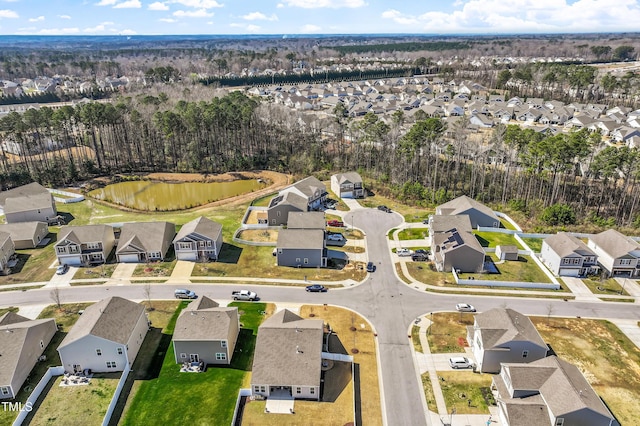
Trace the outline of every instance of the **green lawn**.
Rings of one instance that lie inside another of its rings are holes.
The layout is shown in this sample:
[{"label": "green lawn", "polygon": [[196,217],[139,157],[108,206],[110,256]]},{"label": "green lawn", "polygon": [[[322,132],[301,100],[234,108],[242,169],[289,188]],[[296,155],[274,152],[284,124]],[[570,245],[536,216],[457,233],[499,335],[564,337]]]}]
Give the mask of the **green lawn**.
[{"label": "green lawn", "polygon": [[258,198],[254,199],[251,203],[252,206],[261,207],[268,207],[269,204],[272,198],[278,194],[278,192],[275,192],[268,194]]},{"label": "green lawn", "polygon": [[496,232],[481,232],[473,231],[474,234],[482,246],[483,247],[487,247],[494,248],[500,245],[514,245],[521,249],[522,249],[521,245],[517,242],[513,235]]},{"label": "green lawn", "polygon": [[7,308],[0,308],[0,317],[8,312],[12,312],[17,313],[19,309],[20,308],[14,307],[11,307]]},{"label": "green lawn", "polygon": [[500,222],[502,227],[506,229],[515,230],[517,229],[508,221],[504,219],[500,218]]},{"label": "green lawn", "polygon": [[455,408],[456,414],[489,414],[489,410],[487,402],[484,398],[481,389],[485,388],[485,393],[491,387],[492,375],[486,374],[480,374],[467,371],[462,372],[458,371],[439,371],[438,376],[442,379],[440,384],[444,397],[448,412]]},{"label": "green lawn", "polygon": [[522,238],[525,243],[536,253],[540,253],[541,251],[543,239],[539,238]]},{"label": "green lawn", "polygon": [[45,247],[32,249],[16,250],[18,262],[10,275],[0,276],[0,285],[33,282],[49,281],[54,274],[55,268],[48,269],[56,260],[53,245],[56,242],[57,231],[49,233],[48,238],[51,238],[51,242]]},{"label": "green lawn", "polygon": [[398,234],[398,240],[414,240],[423,239],[428,237],[428,228],[410,228],[402,230]]},{"label": "green lawn", "polygon": [[132,275],[134,277],[167,277],[171,276],[171,274],[177,262],[175,258],[170,261],[145,263],[137,265]]},{"label": "green lawn", "polygon": [[409,274],[416,280],[425,284],[437,286],[457,286],[451,273],[439,272],[436,271],[433,262],[407,262],[406,264]]},{"label": "green lawn", "polygon": [[[463,273],[459,274],[459,278],[464,279],[468,279],[472,278],[478,280],[501,281],[535,282],[546,283],[551,283],[550,279],[546,275],[529,256],[519,256],[517,261],[507,261],[495,265],[500,273],[487,273],[481,274]],[[487,255],[496,263],[498,260],[494,253]]]},{"label": "green lawn", "polygon": [[625,288],[624,291],[622,287],[615,279],[611,278],[601,281],[597,279],[588,279],[582,279],[583,283],[589,288],[591,292],[595,294],[614,295],[622,294],[625,295],[629,295]]}]

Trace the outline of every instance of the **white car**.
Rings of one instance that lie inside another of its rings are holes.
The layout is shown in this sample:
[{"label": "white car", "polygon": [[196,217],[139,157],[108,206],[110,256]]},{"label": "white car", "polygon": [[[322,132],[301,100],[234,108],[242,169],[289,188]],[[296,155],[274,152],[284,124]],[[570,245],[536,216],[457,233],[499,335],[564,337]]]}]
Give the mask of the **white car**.
[{"label": "white car", "polygon": [[413,251],[409,249],[403,248],[399,248],[398,250],[397,248],[396,254],[399,256],[411,256],[413,253]]},{"label": "white car", "polygon": [[468,358],[464,357],[453,357],[449,359],[449,363],[452,369],[465,369],[473,367],[473,364]]},{"label": "white car", "polygon": [[327,236],[327,240],[332,241],[343,241],[344,239],[343,235],[339,233],[335,233],[337,234],[330,234]]},{"label": "white car", "polygon": [[476,312],[476,310],[474,306],[464,303],[460,303],[456,305],[456,310],[460,312]]}]

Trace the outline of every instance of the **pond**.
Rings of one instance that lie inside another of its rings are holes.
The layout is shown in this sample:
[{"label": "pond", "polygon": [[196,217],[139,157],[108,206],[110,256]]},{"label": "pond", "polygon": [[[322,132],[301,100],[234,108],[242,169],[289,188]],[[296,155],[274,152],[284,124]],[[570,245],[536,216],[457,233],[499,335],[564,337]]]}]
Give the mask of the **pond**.
[{"label": "pond", "polygon": [[210,203],[216,201],[255,191],[265,187],[265,184],[253,179],[239,180],[227,182],[214,182],[210,183],[194,182],[173,183],[152,181],[137,181],[123,182],[109,185],[92,191],[87,194],[96,199],[138,210],[149,211],[169,211],[186,209]]}]

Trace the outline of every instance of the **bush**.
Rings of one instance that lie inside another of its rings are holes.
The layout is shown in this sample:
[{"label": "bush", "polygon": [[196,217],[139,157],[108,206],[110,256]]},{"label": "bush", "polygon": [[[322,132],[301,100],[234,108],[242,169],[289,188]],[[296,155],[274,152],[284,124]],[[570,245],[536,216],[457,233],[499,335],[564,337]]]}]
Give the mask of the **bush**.
[{"label": "bush", "polygon": [[545,208],[541,216],[541,220],[548,225],[554,226],[557,225],[570,225],[576,223],[576,217],[575,213],[571,207],[565,204],[555,204],[546,208]]}]

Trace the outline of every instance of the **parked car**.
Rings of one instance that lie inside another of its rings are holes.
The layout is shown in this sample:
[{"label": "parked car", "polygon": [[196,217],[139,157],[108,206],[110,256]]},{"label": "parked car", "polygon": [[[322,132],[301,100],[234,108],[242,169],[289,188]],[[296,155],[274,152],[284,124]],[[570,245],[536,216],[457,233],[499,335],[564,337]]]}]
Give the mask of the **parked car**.
[{"label": "parked car", "polygon": [[190,290],[186,289],[176,289],[174,292],[174,297],[177,299],[196,299],[197,297],[196,293]]},{"label": "parked car", "polygon": [[460,312],[476,312],[476,310],[474,306],[464,303],[460,303],[456,305],[456,310]]},{"label": "parked car", "polygon": [[429,251],[424,249],[416,249],[414,253],[416,254],[420,254],[429,255]]},{"label": "parked car", "polygon": [[411,256],[413,253],[413,251],[409,249],[403,248],[399,248],[396,250],[396,254],[399,256]]},{"label": "parked car", "polygon": [[258,300],[257,294],[255,292],[247,290],[241,290],[237,291],[232,291],[232,296],[233,300],[237,300],[252,301]]},{"label": "parked car", "polygon": [[473,364],[468,358],[464,357],[452,357],[449,359],[449,363],[452,369],[464,369],[473,367]]},{"label": "parked car", "polygon": [[307,292],[327,292],[328,290],[327,288],[322,285],[318,284],[315,284],[307,286],[305,288]]},{"label": "parked car", "polygon": [[331,220],[327,221],[327,223],[328,226],[339,227],[344,227],[344,223],[342,221],[336,220]]},{"label": "parked car", "polygon": [[344,241],[344,237],[342,234],[338,233],[333,233],[335,234],[330,234],[327,236],[327,240],[332,241]]},{"label": "parked car", "polygon": [[59,265],[56,269],[56,274],[58,275],[62,275],[66,273],[69,269],[69,266],[66,264],[61,264],[63,265]]},{"label": "parked car", "polygon": [[378,209],[379,210],[389,213],[393,212],[391,210],[391,209],[384,205],[381,205],[377,207]]},{"label": "parked car", "polygon": [[424,219],[422,222],[423,224],[428,225],[429,223],[429,219]]},{"label": "parked car", "polygon": [[376,267],[372,261],[368,262],[366,267],[366,271],[371,273],[376,271]]},{"label": "parked car", "polygon": [[426,261],[428,260],[428,256],[426,254],[422,253],[414,253],[411,257],[413,262],[414,261]]}]

